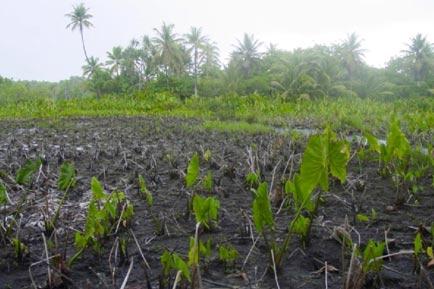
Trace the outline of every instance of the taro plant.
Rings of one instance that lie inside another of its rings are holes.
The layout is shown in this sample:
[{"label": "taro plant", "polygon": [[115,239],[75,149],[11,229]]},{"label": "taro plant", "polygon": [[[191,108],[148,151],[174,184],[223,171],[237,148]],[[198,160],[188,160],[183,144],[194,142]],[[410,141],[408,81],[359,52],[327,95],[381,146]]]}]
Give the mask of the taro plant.
[{"label": "taro plant", "polygon": [[198,178],[200,173],[200,166],[199,157],[198,153],[194,153],[188,164],[187,171],[185,178],[186,187],[189,189],[193,188],[194,185],[198,182]]},{"label": "taro plant", "polygon": [[208,197],[206,198],[199,195],[195,195],[193,199],[193,210],[197,224],[203,225],[206,230],[212,229],[213,225],[218,221],[218,211],[220,207],[220,201],[214,197]]},{"label": "taro plant", "polygon": [[199,231],[202,227],[207,230],[212,229],[214,225],[218,220],[218,213],[220,206],[220,202],[214,197],[208,197],[206,198],[199,195],[195,195],[193,199],[193,211],[195,216],[196,222],[195,236],[191,239],[190,243],[189,258],[188,264],[190,268],[192,277],[191,286],[193,288],[202,288],[202,282],[200,270],[200,246]]},{"label": "taro plant", "polygon": [[151,192],[148,189],[146,185],[145,178],[144,180],[143,176],[139,175],[138,177],[139,191],[140,196],[144,199],[149,207],[152,207],[153,203],[153,196]]},{"label": "taro plant", "polygon": [[365,133],[365,137],[369,145],[369,149],[378,154],[379,170],[382,175],[391,176],[396,189],[396,203],[402,203],[405,197],[403,194],[404,193],[409,191],[414,194],[422,189],[422,188],[418,186],[418,180],[428,172],[432,166],[432,158],[420,151],[412,149],[408,140],[400,128],[398,120],[392,119],[386,142],[381,144],[375,137],[368,133]]},{"label": "taro plant", "polygon": [[381,271],[383,264],[383,258],[382,258],[385,247],[385,242],[377,242],[369,239],[368,243],[362,253],[359,252],[357,245],[354,245],[349,269],[347,276],[345,280],[344,289],[361,289],[365,285],[367,273],[371,273],[377,274]]},{"label": "taro plant", "polygon": [[[168,288],[172,288],[172,284],[173,282],[173,288],[176,288],[176,284],[185,280],[191,283],[191,277],[188,265],[178,254],[165,250],[160,258],[160,261],[163,267],[161,276],[160,277],[160,288],[164,289]],[[174,270],[176,273],[175,280],[172,282],[173,276],[172,277]]]},{"label": "taro plant", "polygon": [[211,171],[208,171],[207,175],[203,178],[203,182],[202,183],[203,188],[206,192],[211,193],[213,188],[213,176]]},{"label": "taro plant", "polygon": [[76,260],[87,247],[91,246],[96,252],[100,252],[102,248],[102,240],[106,237],[113,234],[117,234],[119,229],[127,226],[134,214],[134,210],[132,205],[123,192],[115,191],[110,194],[106,194],[100,182],[94,177],[91,179],[91,185],[92,197],[89,203],[86,219],[84,231],[75,233],[75,245],[78,251],[71,259],[69,262],[71,264]]},{"label": "taro plant", "polygon": [[[328,127],[322,134],[310,137],[306,148],[303,155],[300,167],[300,173],[295,175],[293,181],[288,181],[285,185],[285,191],[292,194],[292,208],[295,214],[289,226],[288,233],[281,247],[276,254],[276,265],[280,266],[283,255],[288,249],[291,237],[293,233],[301,236],[303,243],[309,242],[308,241],[312,223],[316,215],[321,198],[321,191],[329,191],[329,177],[335,177],[342,182],[346,181],[347,169],[347,164],[349,160],[349,146],[347,142],[342,140],[338,140],[335,133]],[[316,188],[319,188],[319,192],[314,194]]]},{"label": "taro plant", "polygon": [[21,262],[25,256],[29,253],[29,250],[27,246],[20,240],[18,236],[14,238],[12,238],[11,242],[12,248],[13,246],[15,256],[18,262]]},{"label": "taro plant", "polygon": [[260,183],[260,174],[256,172],[252,172],[252,171],[246,175],[245,180],[246,184],[251,188],[257,188]]},{"label": "taro plant", "polygon": [[47,216],[45,220],[45,229],[47,235],[51,234],[55,228],[58,219],[60,215],[61,208],[62,208],[69,194],[70,189],[76,186],[76,171],[74,165],[70,162],[64,162],[61,166],[58,181],[58,189],[64,192],[64,194],[58,207],[56,210],[55,215],[51,219]]},{"label": "taro plant", "polygon": [[25,164],[17,171],[16,176],[16,182],[20,185],[30,185],[32,181],[33,177],[39,170],[42,165],[42,161],[40,158],[33,160],[27,160]]},{"label": "taro plant", "polygon": [[235,267],[235,263],[239,255],[238,251],[231,245],[230,244],[228,245],[220,245],[218,248],[218,253],[219,261],[223,263],[226,271],[230,269]]},{"label": "taro plant", "polygon": [[[292,210],[294,214],[292,220],[289,224],[288,232],[283,242],[279,244],[275,241],[274,234],[274,225],[275,223],[266,183],[260,184],[255,193],[252,209],[254,222],[256,231],[262,235],[267,248],[271,253],[277,269],[279,269],[285,253],[288,251],[291,239],[293,234],[300,235],[304,243],[308,241],[311,225],[316,214],[321,198],[321,190],[325,191],[329,191],[329,176],[337,177],[341,182],[345,181],[347,172],[346,168],[349,160],[349,146],[347,142],[338,140],[334,132],[330,128],[326,128],[323,134],[310,137],[302,159],[300,169],[300,173],[295,175],[293,181],[288,181],[285,185],[285,191],[292,196]],[[313,194],[317,187],[320,189],[318,194]]]}]

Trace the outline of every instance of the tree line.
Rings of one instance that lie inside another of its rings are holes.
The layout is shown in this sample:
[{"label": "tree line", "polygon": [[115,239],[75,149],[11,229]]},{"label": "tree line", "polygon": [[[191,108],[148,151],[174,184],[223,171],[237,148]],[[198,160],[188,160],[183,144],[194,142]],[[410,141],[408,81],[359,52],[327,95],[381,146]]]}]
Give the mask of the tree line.
[{"label": "tree line", "polygon": [[67,27],[80,32],[85,60],[83,67],[83,80],[87,89],[97,96],[108,94],[129,94],[138,92],[149,93],[168,92],[183,98],[194,95],[204,97],[235,94],[239,95],[258,94],[283,97],[287,99],[331,97],[338,96],[381,97],[387,98],[423,95],[434,95],[434,47],[421,33],[413,37],[399,55],[390,59],[385,68],[376,68],[366,65],[362,40],[353,32],[343,42],[330,45],[319,45],[309,48],[290,51],[283,50],[272,44],[266,45],[249,33],[238,40],[230,56],[229,62],[225,65],[219,61],[219,50],[217,44],[198,27],[192,27],[188,33],[182,35],[176,32],[174,25],[164,23],[153,31],[153,35],[145,35],[138,39],[133,39],[126,47],[116,46],[109,50],[105,62],[93,56],[88,56],[84,39],[85,29],[92,27],[92,16],[83,3],[73,7],[73,11],[66,15],[70,21]]}]

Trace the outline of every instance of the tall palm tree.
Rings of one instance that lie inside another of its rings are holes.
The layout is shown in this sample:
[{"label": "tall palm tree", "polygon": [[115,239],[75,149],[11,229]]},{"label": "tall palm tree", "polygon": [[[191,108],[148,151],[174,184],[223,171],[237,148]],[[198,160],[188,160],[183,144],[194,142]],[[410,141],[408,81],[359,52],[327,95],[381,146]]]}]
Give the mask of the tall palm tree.
[{"label": "tall palm tree", "polygon": [[353,33],[348,35],[346,40],[342,43],[340,47],[338,48],[341,60],[344,66],[348,73],[349,79],[351,80],[353,74],[356,68],[363,63],[363,59],[365,51],[362,47],[362,41],[358,39],[357,33]]},{"label": "tall palm tree", "polygon": [[414,78],[416,81],[420,81],[424,80],[429,71],[430,67],[430,58],[434,55],[433,51],[434,49],[432,44],[427,41],[426,37],[424,37],[420,34],[418,34],[413,38],[411,39],[411,43],[407,45],[408,49],[404,51],[410,59],[410,60],[413,65],[412,69],[414,74]]},{"label": "tall palm tree", "polygon": [[220,68],[219,51],[219,49],[216,43],[208,41],[203,45],[202,49],[199,62],[199,66],[201,67],[201,71],[205,76],[209,76],[210,73],[215,70]]},{"label": "tall palm tree", "polygon": [[101,62],[100,64],[99,59],[92,56],[88,59],[87,64],[86,64],[82,66],[84,76],[90,78],[93,76],[96,71],[102,67]]},{"label": "tall palm tree", "polygon": [[193,53],[193,59],[194,81],[194,95],[197,96],[198,69],[199,61],[199,54],[200,50],[204,47],[207,41],[208,40],[206,36],[202,34],[202,28],[191,27],[191,29],[189,33],[185,35],[186,40],[186,44],[190,46],[188,51]]},{"label": "tall palm tree", "polygon": [[254,38],[254,36],[249,34],[245,33],[242,41],[239,40],[234,52],[232,54],[232,59],[236,64],[240,66],[246,77],[250,76],[253,72],[258,63],[261,56],[261,53],[258,51],[262,43]]},{"label": "tall palm tree", "polygon": [[119,76],[122,65],[123,57],[123,51],[122,47],[118,46],[112,48],[112,51],[107,52],[107,55],[108,59],[105,63],[110,66],[110,70],[113,74],[114,71],[118,77]]},{"label": "tall palm tree", "polygon": [[184,63],[183,56],[183,52],[180,45],[181,40],[174,31],[174,24],[169,24],[163,23],[160,29],[155,28],[154,31],[156,32],[157,36],[153,38],[157,51],[157,58],[159,62],[163,67],[166,77],[168,77],[169,73],[173,72],[176,74],[180,73],[183,67]]},{"label": "tall palm tree", "polygon": [[83,3],[80,4],[76,6],[73,6],[73,10],[72,13],[69,13],[65,15],[65,16],[69,17],[71,22],[65,27],[67,28],[71,28],[72,32],[73,31],[78,28],[79,28],[80,33],[82,42],[83,49],[85,56],[87,62],[89,63],[89,58],[88,58],[85,46],[83,32],[84,28],[89,28],[93,26],[93,25],[90,21],[90,20],[93,16],[87,12],[89,9],[85,7]]}]

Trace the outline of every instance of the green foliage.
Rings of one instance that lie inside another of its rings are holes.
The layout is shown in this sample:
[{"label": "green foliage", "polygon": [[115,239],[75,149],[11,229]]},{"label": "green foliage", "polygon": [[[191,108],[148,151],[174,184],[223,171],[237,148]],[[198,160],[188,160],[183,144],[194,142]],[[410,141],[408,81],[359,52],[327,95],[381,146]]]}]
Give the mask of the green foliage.
[{"label": "green foliage", "polygon": [[103,199],[105,195],[104,190],[101,184],[96,177],[92,177],[91,182],[92,199],[96,201],[102,200]]},{"label": "green foliage", "polygon": [[99,252],[101,249],[101,241],[110,234],[116,230],[118,225],[126,226],[133,217],[134,213],[134,210],[132,205],[123,192],[115,191],[110,194],[105,194],[101,184],[94,176],[91,181],[92,197],[89,203],[86,219],[84,231],[75,233],[75,245],[79,252],[79,253],[89,246],[92,246],[95,251]]},{"label": "green foliage", "polygon": [[153,203],[153,198],[152,194],[148,189],[146,185],[145,178],[144,180],[143,176],[139,175],[138,177],[139,189],[140,194],[146,201],[149,207],[152,207]]},{"label": "green foliage", "polygon": [[212,240],[210,239],[209,238],[207,242],[205,242],[205,243],[199,240],[199,254],[207,260],[208,260],[211,258],[212,254]]},{"label": "green foliage", "polygon": [[292,228],[292,232],[301,236],[303,240],[307,240],[306,239],[308,236],[311,224],[311,219],[302,215],[299,215],[295,220],[293,225]]},{"label": "green foliage", "polygon": [[234,264],[234,263],[237,259],[239,256],[239,254],[237,250],[231,245],[219,245],[218,250],[218,254],[219,260],[225,264],[225,266],[228,266],[230,264]]},{"label": "green foliage", "polygon": [[204,152],[203,157],[206,162],[209,162],[211,160],[212,156],[212,152],[208,149]]},{"label": "green foliage", "polygon": [[18,261],[22,261],[26,254],[27,255],[29,252],[29,250],[27,246],[17,238],[13,238],[11,241],[12,246],[14,249],[15,256]]},{"label": "green foliage", "polygon": [[183,277],[189,281],[191,281],[191,278],[189,268],[187,264],[178,254],[170,252],[166,250],[165,250],[160,258],[160,261],[163,267],[163,275],[167,278],[172,270],[179,271],[183,272],[182,273],[182,277]]},{"label": "green foliage", "polygon": [[212,192],[213,186],[213,176],[211,171],[208,171],[207,175],[204,177],[203,182],[203,188],[208,192]]},{"label": "green foliage", "polygon": [[185,178],[186,186],[187,188],[191,188],[195,185],[198,180],[199,172],[200,174],[199,159],[199,155],[196,153],[194,153],[188,165],[187,169],[187,173]]},{"label": "green foliage", "polygon": [[318,184],[323,190],[328,191],[329,187],[329,175],[336,177],[342,182],[344,182],[346,178],[346,166],[349,159],[349,147],[347,142],[337,140],[335,133],[332,132],[330,128],[327,128],[322,135],[312,136],[309,140],[308,144],[304,152],[300,170],[301,186],[303,187],[302,191],[312,191]]},{"label": "green foliage", "polygon": [[263,233],[266,229],[273,230],[274,226],[274,219],[268,194],[268,184],[264,182],[259,185],[259,186],[255,193],[255,197],[252,206],[252,211],[254,224],[256,229],[258,233]]},{"label": "green foliage", "polygon": [[7,192],[5,185],[0,181],[0,205],[6,205],[8,201]]},{"label": "green foliage", "polygon": [[369,222],[369,217],[367,215],[359,213],[359,214],[356,215],[356,218],[358,222]]},{"label": "green foliage", "polygon": [[420,255],[423,251],[423,244],[422,237],[420,233],[417,233],[416,237],[415,238],[413,243],[414,245],[414,253],[416,257]]},{"label": "green foliage", "polygon": [[258,173],[254,172],[250,172],[246,175],[245,179],[246,183],[252,188],[256,188],[259,184],[260,182],[260,178]]},{"label": "green foliage", "polygon": [[70,162],[65,162],[61,165],[60,170],[60,172],[58,182],[58,188],[63,191],[67,191],[69,189],[74,187],[76,183],[76,174],[74,165]]},{"label": "green foliage", "polygon": [[218,211],[220,207],[220,202],[214,197],[208,197],[206,198],[196,194],[193,198],[193,211],[195,215],[196,223],[202,224],[205,228],[210,229],[213,222],[217,222],[218,218]]},{"label": "green foliage", "polygon": [[38,171],[43,162],[39,158],[35,160],[29,160],[17,171],[16,178],[16,182],[21,185],[30,185],[31,182],[34,174]]},{"label": "green foliage", "polygon": [[384,242],[376,242],[372,240],[369,240],[369,241],[365,248],[363,252],[363,257],[362,268],[363,272],[367,273],[368,272],[378,272],[381,270],[383,263],[383,259],[379,258],[384,255],[383,254],[385,247],[385,246]]}]

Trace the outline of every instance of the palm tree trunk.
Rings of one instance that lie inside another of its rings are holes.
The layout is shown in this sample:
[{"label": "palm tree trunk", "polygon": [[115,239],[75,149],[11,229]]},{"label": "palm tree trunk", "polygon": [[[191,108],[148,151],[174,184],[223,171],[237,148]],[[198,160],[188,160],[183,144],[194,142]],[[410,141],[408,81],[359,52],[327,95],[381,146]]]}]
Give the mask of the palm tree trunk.
[{"label": "palm tree trunk", "polygon": [[82,44],[83,49],[87,63],[89,63],[89,60],[85,46],[83,33],[83,29],[81,25],[80,27],[80,32],[81,36]]}]

